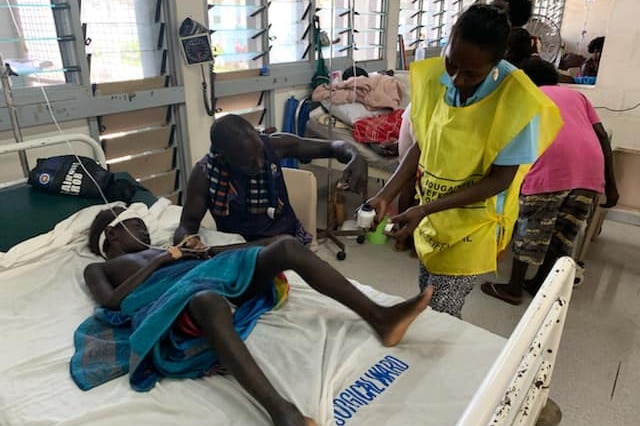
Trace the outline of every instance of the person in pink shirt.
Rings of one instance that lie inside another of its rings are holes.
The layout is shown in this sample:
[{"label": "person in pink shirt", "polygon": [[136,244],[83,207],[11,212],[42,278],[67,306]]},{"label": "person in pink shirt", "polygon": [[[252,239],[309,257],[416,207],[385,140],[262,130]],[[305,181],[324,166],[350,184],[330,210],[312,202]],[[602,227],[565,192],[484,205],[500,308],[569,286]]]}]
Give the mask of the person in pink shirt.
[{"label": "person in pink shirt", "polygon": [[[557,104],[565,124],[553,143],[535,162],[526,176],[522,186],[519,205],[520,211],[514,234],[513,248],[514,258],[509,283],[505,285],[486,283],[480,287],[484,293],[514,305],[522,303],[523,288],[534,295],[559,257],[572,255],[574,242],[580,229],[590,218],[601,193],[605,193],[607,202],[601,206],[608,208],[615,206],[619,200],[612,163],[612,156],[609,138],[595,110],[587,98],[581,93],[568,87],[558,86],[558,73],[553,65],[537,57],[532,57],[521,64],[522,69],[541,90]],[[533,280],[524,281],[529,264],[539,267]]]}]

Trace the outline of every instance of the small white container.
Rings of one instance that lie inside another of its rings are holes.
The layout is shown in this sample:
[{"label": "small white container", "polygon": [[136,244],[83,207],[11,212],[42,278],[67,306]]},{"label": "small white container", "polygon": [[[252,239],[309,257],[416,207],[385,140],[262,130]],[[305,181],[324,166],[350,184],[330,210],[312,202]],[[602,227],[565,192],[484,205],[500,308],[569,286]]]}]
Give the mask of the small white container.
[{"label": "small white container", "polygon": [[357,223],[358,227],[365,229],[369,229],[372,227],[373,223],[376,213],[374,209],[368,204],[364,204],[359,208],[357,216]]}]

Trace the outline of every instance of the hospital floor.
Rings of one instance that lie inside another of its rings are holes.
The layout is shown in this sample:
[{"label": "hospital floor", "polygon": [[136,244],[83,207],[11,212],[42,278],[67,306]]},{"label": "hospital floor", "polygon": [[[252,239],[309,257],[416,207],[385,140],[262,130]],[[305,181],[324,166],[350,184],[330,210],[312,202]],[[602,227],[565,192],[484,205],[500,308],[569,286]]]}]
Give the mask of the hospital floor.
[{"label": "hospital floor", "polygon": [[[640,416],[640,312],[640,228],[605,220],[602,233],[591,245],[586,260],[586,271],[583,285],[574,289],[551,386],[551,397],[561,406],[563,417],[561,426],[597,425],[602,426],[636,425]],[[346,276],[385,292],[405,297],[415,295],[417,291],[418,261],[406,252],[398,253],[392,250],[393,242],[389,241],[386,245],[358,244],[355,239],[341,238],[346,244],[347,260],[338,261],[335,255],[338,248],[331,242],[321,242],[317,254]],[[528,306],[529,298],[520,306],[512,306],[487,296],[477,286],[467,298],[463,313],[464,320],[507,338]],[[318,224],[323,225],[326,215],[326,171],[311,167],[318,178],[319,193]],[[348,196],[347,211],[352,212],[359,203],[357,196]],[[371,179],[369,193],[373,196],[380,183]],[[502,265],[500,276],[504,282],[508,276],[508,265]]]}]

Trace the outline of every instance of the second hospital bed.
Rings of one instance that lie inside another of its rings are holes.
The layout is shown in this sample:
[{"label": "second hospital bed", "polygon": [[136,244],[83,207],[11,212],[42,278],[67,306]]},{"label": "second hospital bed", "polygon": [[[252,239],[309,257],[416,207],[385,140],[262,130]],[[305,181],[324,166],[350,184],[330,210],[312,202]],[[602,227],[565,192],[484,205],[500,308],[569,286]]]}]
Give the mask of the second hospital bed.
[{"label": "second hospital bed", "polygon": [[[561,260],[508,340],[473,325],[429,309],[418,318],[399,347],[385,349],[362,320],[342,306],[312,290],[298,275],[287,272],[291,285],[290,300],[280,309],[264,315],[247,341],[250,350],[278,391],[323,425],[439,425],[534,424],[547,395],[573,283],[574,265],[570,259]],[[73,352],[73,331],[95,308],[82,279],[84,266],[99,259],[87,249],[88,226],[102,206],[88,206],[59,222],[50,232],[35,236],[0,254],[0,335],[4,338],[0,355],[0,424],[8,426],[90,425],[269,425],[267,414],[230,376],[216,376],[195,380],[162,380],[148,394],[131,391],[126,376],[114,380],[85,393],[76,387],[69,375],[69,360]],[[155,245],[168,242],[178,222],[181,209],[162,198],[149,208],[139,204]],[[239,236],[208,230],[202,233],[209,244],[225,244],[241,241]],[[357,283],[360,290],[381,303],[395,303],[398,298]]]}]

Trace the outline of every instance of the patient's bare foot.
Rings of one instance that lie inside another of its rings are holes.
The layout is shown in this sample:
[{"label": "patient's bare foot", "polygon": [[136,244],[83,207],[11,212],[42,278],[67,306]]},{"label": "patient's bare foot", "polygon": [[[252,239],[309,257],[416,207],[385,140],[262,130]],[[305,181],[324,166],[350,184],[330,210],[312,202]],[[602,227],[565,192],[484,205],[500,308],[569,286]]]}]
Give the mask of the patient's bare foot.
[{"label": "patient's bare foot", "polygon": [[427,307],[431,299],[434,290],[433,286],[428,286],[423,293],[413,298],[390,307],[386,308],[379,321],[372,325],[379,335],[382,341],[383,345],[389,347],[397,345],[403,338],[410,325]]},{"label": "patient's bare foot", "polygon": [[303,415],[293,404],[286,402],[284,406],[279,407],[276,411],[272,413],[272,419],[275,426],[317,426],[317,423],[312,419]]}]

